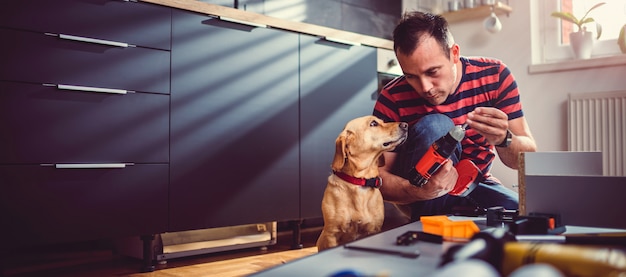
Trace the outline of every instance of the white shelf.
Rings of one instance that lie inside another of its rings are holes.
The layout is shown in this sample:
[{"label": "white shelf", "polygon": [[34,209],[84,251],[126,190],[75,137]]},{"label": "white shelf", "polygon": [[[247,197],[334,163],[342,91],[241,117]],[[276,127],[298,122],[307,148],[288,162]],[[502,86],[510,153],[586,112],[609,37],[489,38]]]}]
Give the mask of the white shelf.
[{"label": "white shelf", "polygon": [[463,21],[478,18],[483,19],[490,15],[492,6],[497,15],[508,14],[512,12],[512,8],[509,6],[501,2],[497,2],[493,5],[486,5],[478,6],[473,8],[463,9],[456,11],[452,12],[448,12],[441,14],[449,23],[454,22]]}]

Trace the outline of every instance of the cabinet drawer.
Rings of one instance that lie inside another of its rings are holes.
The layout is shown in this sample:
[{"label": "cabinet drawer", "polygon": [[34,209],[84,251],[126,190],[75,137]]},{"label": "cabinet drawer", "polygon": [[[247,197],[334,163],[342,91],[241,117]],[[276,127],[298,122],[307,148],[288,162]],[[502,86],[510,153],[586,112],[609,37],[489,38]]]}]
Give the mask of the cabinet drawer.
[{"label": "cabinet drawer", "polygon": [[166,231],[167,226],[168,188],[168,166],[164,164],[151,164],[149,165],[135,165],[117,169],[60,169],[35,165],[0,165],[0,217],[3,226],[0,230],[0,244],[7,248],[45,243],[52,243],[96,239],[110,237],[160,233]]},{"label": "cabinet drawer", "polygon": [[117,162],[156,163],[169,161],[169,95],[140,93],[131,93],[123,95],[80,91],[69,91],[41,85],[6,82],[0,82],[0,128],[6,131],[0,132],[0,163],[64,163]]},{"label": "cabinet drawer", "polygon": [[98,0],[94,1],[76,0],[21,0],[17,1],[3,1],[0,5],[0,26],[40,32],[59,33],[125,42],[140,46],[164,49],[170,49],[171,21],[171,12],[170,8],[156,5],[118,0]]},{"label": "cabinet drawer", "polygon": [[0,35],[3,39],[0,49],[0,80],[5,80],[44,83],[64,84],[110,88],[160,93],[169,93],[170,78],[169,74],[170,52],[166,51],[134,47],[122,47],[62,39],[58,37],[38,33],[12,30],[0,28]]}]

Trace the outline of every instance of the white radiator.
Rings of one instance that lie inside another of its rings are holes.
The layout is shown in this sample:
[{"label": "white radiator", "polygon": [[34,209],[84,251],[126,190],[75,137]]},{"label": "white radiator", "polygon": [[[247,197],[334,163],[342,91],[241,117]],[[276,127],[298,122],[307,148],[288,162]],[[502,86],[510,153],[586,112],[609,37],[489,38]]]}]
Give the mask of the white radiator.
[{"label": "white radiator", "polygon": [[568,111],[569,151],[599,151],[603,153],[603,174],[609,176],[626,176],[626,149],[623,144],[626,139],[626,91],[619,91],[615,92],[592,93],[578,94],[570,94],[568,104]]}]

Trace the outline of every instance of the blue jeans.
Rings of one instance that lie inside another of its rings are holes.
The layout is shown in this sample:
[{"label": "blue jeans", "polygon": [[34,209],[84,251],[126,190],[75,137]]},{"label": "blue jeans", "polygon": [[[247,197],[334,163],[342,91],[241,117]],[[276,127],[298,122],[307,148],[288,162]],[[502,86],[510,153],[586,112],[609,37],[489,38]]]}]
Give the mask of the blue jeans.
[{"label": "blue jeans", "polygon": [[[419,220],[419,216],[430,215],[441,215],[450,214],[457,209],[483,209],[496,206],[501,206],[509,210],[518,210],[518,194],[502,185],[495,179],[489,179],[482,181],[467,197],[460,197],[447,194],[437,198],[429,200],[415,202],[411,204],[412,216],[412,221]],[[451,119],[442,114],[432,114],[424,117],[410,128],[407,141],[399,151],[397,165],[394,169],[394,173],[405,178],[408,176],[408,172],[419,160],[424,154],[433,142],[446,134],[454,125]],[[458,163],[461,153],[461,144],[459,143],[456,150],[450,158],[454,164]]]}]

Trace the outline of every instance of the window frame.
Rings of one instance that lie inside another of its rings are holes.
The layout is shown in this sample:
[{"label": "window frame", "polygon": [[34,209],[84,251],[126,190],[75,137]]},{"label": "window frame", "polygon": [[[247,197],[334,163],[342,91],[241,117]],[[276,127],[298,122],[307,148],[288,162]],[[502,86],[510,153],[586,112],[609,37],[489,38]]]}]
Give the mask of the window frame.
[{"label": "window frame", "polygon": [[[573,59],[573,54],[569,44],[563,45],[560,42],[562,20],[551,16],[551,12],[559,10],[559,5],[561,0],[537,0],[538,15],[541,20],[540,33],[544,34],[540,36],[541,53],[539,63],[549,63],[565,61]],[[622,55],[617,44],[617,39],[612,39],[608,40],[599,40],[594,43],[594,49],[592,53],[592,59],[602,57]]]}]

